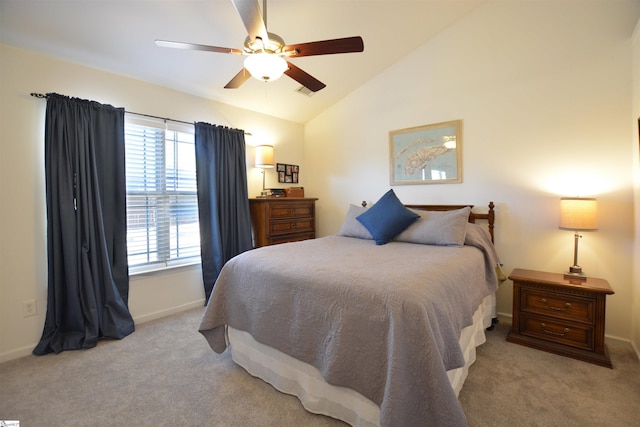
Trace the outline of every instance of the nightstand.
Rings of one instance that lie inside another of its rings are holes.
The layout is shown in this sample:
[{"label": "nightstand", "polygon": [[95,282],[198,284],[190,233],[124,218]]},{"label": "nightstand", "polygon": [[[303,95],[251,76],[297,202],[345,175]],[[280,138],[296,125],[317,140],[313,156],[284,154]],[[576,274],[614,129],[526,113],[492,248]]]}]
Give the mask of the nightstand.
[{"label": "nightstand", "polygon": [[612,364],[604,341],[606,296],[614,293],[607,280],[589,277],[586,281],[572,281],[564,278],[564,274],[521,269],[514,269],[509,278],[513,283],[513,316],[512,329],[507,337],[507,341],[611,368]]}]

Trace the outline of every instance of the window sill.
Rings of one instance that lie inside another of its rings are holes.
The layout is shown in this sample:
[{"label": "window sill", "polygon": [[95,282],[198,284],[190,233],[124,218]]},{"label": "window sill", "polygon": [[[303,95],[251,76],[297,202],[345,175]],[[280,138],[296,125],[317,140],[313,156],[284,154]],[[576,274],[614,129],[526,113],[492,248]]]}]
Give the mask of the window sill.
[{"label": "window sill", "polygon": [[165,274],[178,272],[182,270],[193,270],[201,267],[201,261],[194,261],[189,263],[184,263],[173,265],[160,265],[144,267],[136,269],[134,268],[130,269],[129,274],[130,280],[142,279],[147,277]]}]

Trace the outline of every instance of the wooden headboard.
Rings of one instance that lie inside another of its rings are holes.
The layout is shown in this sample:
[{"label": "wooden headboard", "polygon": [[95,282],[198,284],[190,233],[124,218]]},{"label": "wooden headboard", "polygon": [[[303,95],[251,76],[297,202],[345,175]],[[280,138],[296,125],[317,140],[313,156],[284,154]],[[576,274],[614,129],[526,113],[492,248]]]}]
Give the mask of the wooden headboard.
[{"label": "wooden headboard", "polygon": [[[488,230],[490,234],[492,243],[494,242],[495,206],[491,200],[488,205],[488,211],[485,213],[478,213],[471,211],[469,217],[469,222],[474,223],[478,220],[486,220],[488,223]],[[407,207],[413,209],[431,211],[444,211],[461,209],[468,206],[473,209],[474,205],[404,205]],[[366,207],[367,203],[363,201],[361,206]]]}]

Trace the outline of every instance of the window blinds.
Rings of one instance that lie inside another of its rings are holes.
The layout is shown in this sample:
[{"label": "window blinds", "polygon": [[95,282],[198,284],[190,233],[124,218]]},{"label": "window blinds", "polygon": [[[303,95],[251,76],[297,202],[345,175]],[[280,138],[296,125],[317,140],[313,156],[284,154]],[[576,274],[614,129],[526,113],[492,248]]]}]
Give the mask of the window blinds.
[{"label": "window blinds", "polygon": [[199,262],[200,251],[195,168],[194,126],[127,114],[125,124],[127,203],[127,242],[129,266],[134,270],[139,269],[158,268],[178,264]]}]

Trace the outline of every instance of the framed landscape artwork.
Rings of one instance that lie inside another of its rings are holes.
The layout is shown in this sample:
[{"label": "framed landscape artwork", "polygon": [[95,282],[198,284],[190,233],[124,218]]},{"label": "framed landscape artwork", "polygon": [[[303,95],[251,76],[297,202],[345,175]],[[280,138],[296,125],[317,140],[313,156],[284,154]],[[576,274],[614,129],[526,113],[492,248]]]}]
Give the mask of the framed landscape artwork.
[{"label": "framed landscape artwork", "polygon": [[390,185],[396,185],[455,183],[462,183],[462,120],[456,120],[399,130],[389,131],[390,155]]}]

